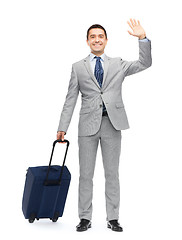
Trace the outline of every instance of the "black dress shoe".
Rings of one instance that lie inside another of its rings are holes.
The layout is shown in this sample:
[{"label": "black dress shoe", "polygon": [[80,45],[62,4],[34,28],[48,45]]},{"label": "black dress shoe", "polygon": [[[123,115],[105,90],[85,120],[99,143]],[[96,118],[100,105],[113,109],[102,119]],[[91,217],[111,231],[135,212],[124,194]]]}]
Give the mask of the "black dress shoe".
[{"label": "black dress shoe", "polygon": [[85,219],[81,219],[80,223],[78,223],[80,224],[76,226],[76,230],[79,232],[85,231],[89,229],[87,228],[91,228],[91,224],[90,220]]},{"label": "black dress shoe", "polygon": [[114,231],[121,232],[123,231],[123,229],[118,222],[118,220],[110,220],[112,221],[108,221],[107,227]]}]

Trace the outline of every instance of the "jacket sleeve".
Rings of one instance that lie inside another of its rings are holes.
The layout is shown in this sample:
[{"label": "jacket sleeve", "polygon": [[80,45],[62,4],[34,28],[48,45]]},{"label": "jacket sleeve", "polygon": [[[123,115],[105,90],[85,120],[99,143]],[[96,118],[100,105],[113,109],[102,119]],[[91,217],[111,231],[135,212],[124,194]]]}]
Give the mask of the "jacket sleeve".
[{"label": "jacket sleeve", "polygon": [[72,65],[72,69],[71,78],[69,84],[68,90],[61,114],[59,124],[57,132],[58,131],[63,131],[66,133],[70,123],[77,100],[79,93],[79,86],[77,77],[76,72],[74,68],[74,65]]},{"label": "jacket sleeve", "polygon": [[151,48],[151,41],[149,40],[147,41],[139,41],[139,59],[135,61],[126,61],[121,59],[121,65],[125,74],[125,76],[128,76],[144,70],[148,68],[152,65]]}]

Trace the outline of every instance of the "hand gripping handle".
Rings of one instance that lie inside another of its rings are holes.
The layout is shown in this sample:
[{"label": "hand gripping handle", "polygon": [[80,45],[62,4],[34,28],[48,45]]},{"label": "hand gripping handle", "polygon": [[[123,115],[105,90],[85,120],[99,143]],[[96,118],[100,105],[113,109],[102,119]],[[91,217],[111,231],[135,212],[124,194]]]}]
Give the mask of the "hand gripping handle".
[{"label": "hand gripping handle", "polygon": [[[60,185],[62,177],[63,171],[63,170],[65,163],[67,153],[69,144],[69,141],[65,139],[63,141],[61,140],[56,140],[53,142],[53,146],[52,150],[49,164],[47,172],[46,179],[44,183],[44,185],[48,186],[51,185]],[[48,178],[49,174],[52,161],[54,150],[56,143],[58,143],[59,142],[65,142],[67,143],[66,150],[62,166],[60,175],[59,180],[53,181],[48,180]]]}]

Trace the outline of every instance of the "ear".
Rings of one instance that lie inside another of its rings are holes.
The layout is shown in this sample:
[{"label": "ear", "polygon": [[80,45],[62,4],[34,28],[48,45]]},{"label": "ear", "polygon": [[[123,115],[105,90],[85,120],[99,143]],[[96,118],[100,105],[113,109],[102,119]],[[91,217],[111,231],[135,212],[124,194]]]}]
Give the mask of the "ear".
[{"label": "ear", "polygon": [[90,41],[88,40],[86,40],[88,46],[90,46]]}]

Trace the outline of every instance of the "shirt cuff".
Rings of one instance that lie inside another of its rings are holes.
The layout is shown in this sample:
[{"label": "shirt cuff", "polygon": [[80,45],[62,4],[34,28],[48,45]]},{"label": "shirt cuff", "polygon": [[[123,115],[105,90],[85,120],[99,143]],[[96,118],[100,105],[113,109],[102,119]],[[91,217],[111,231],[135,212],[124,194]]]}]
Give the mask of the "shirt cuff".
[{"label": "shirt cuff", "polygon": [[144,42],[148,42],[150,40],[147,38],[143,38],[145,39],[139,39],[139,41]]}]

